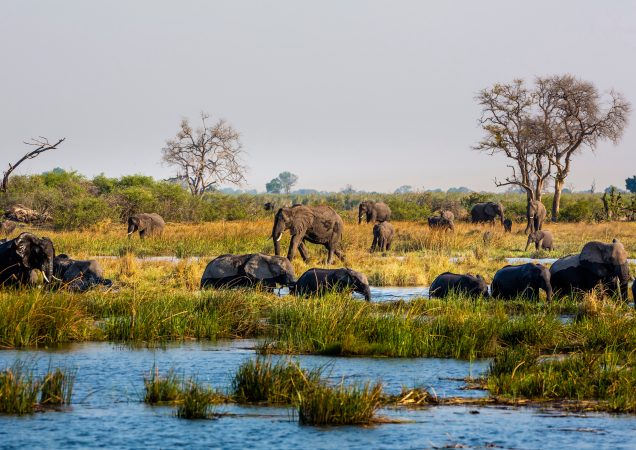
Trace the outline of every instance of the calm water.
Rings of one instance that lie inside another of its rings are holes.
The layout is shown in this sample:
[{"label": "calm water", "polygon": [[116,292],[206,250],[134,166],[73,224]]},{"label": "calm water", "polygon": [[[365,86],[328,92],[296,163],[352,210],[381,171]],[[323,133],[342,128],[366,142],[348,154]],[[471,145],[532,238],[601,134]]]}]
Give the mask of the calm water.
[{"label": "calm water", "polygon": [[[17,358],[29,361],[43,372],[50,364],[78,368],[73,400],[71,411],[40,413],[25,417],[0,416],[0,448],[80,448],[93,447],[116,448],[276,448],[438,448],[446,446],[553,449],[568,448],[636,448],[636,417],[601,414],[565,414],[532,408],[458,407],[436,407],[425,409],[382,409],[378,415],[408,421],[400,424],[386,424],[369,427],[336,427],[318,428],[298,425],[288,408],[220,406],[216,411],[228,414],[216,420],[189,421],[175,418],[170,407],[149,407],[140,402],[143,388],[143,375],[156,362],[160,369],[177,368],[219,388],[228,388],[233,371],[246,359],[255,357],[252,340],[216,343],[191,343],[170,345],[158,350],[124,348],[105,343],[76,344],[53,351],[0,351],[0,368],[10,364]],[[482,373],[487,368],[487,361],[468,362],[446,359],[338,358],[300,355],[298,359],[304,367],[324,366],[334,381],[344,377],[347,381],[382,379],[388,392],[399,392],[401,385],[428,387],[441,396],[485,396],[483,391],[461,390],[463,383],[454,379]]]}]

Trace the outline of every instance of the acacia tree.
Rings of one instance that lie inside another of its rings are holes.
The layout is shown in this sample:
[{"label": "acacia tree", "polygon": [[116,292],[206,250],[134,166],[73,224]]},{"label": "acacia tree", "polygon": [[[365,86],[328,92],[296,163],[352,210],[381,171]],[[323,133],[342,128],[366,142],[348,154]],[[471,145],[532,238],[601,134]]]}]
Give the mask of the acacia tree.
[{"label": "acacia tree", "polygon": [[244,175],[246,168],[240,161],[244,153],[240,139],[240,134],[230,125],[223,120],[219,120],[213,125],[208,123],[209,115],[202,112],[201,117],[202,126],[194,130],[190,125],[188,119],[183,119],[180,125],[180,129],[175,138],[166,141],[166,147],[162,148],[164,162],[177,167],[177,179],[185,182],[192,194],[196,196],[202,196],[205,192],[216,188],[219,184],[228,182],[239,186],[245,179]]},{"label": "acacia tree", "polygon": [[298,179],[297,175],[287,171],[286,171],[279,174],[278,178],[281,184],[281,187],[285,194],[289,194],[293,186],[297,183]]},{"label": "acacia tree", "polygon": [[65,141],[65,138],[60,138],[56,143],[51,144],[46,137],[39,136],[41,137],[23,143],[36,148],[28,152],[16,162],[12,164],[10,162],[8,169],[4,172],[0,188],[0,192],[7,192],[9,178],[12,172],[21,164],[26,160],[35,158],[46,151],[56,149],[61,143]]}]

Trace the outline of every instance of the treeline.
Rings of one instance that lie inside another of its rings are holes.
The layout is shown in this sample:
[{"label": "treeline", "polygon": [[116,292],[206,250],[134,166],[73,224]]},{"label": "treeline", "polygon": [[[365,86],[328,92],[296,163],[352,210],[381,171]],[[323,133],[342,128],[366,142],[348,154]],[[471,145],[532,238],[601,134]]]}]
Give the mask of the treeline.
[{"label": "treeline", "polygon": [[[526,194],[452,193],[429,192],[396,194],[368,194],[352,193],[296,195],[250,194],[233,195],[218,193],[206,193],[201,197],[195,197],[180,185],[170,182],[156,180],[149,176],[137,175],[109,178],[102,175],[89,179],[79,174],[56,169],[39,175],[21,176],[12,176],[8,191],[0,195],[0,209],[5,210],[17,204],[50,214],[51,224],[55,229],[77,229],[105,221],[122,222],[131,214],[138,212],[155,212],[172,222],[192,222],[226,220],[241,220],[257,218],[271,218],[275,211],[264,209],[265,203],[270,202],[273,208],[299,203],[307,205],[326,204],[340,212],[346,220],[357,220],[357,205],[363,200],[385,201],[391,208],[394,220],[424,220],[441,209],[452,210],[458,218],[467,217],[470,209],[475,203],[483,201],[501,201],[506,209],[506,216],[520,222],[525,220]],[[559,221],[596,221],[605,220],[606,216],[601,196],[596,194],[564,194]],[[547,208],[551,203],[551,195],[545,195],[542,200]]]}]

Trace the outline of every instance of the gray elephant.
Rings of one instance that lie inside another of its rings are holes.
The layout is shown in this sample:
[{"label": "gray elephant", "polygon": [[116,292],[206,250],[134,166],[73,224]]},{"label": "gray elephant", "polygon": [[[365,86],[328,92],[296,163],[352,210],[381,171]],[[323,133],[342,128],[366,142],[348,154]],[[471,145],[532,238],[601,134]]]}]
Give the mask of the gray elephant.
[{"label": "gray elephant", "polygon": [[485,203],[478,203],[474,205],[471,209],[471,221],[474,223],[482,223],[489,222],[494,225],[494,221],[498,216],[502,225],[504,221],[504,208],[501,203],[489,202]]},{"label": "gray elephant", "polygon": [[428,224],[429,228],[434,229],[447,230],[454,231],[454,223],[453,221],[441,216],[433,216],[428,218]]},{"label": "gray elephant", "polygon": [[547,230],[541,230],[532,232],[528,236],[527,243],[524,251],[526,251],[531,243],[535,243],[535,249],[539,251],[539,248],[550,251],[553,250],[553,236],[551,232]]},{"label": "gray elephant", "polygon": [[132,215],[128,219],[128,229],[127,233],[129,237],[138,230],[140,238],[144,238],[148,236],[161,235],[165,226],[165,222],[161,216],[155,213],[140,213]]},{"label": "gray elephant", "polygon": [[512,233],[512,225],[513,224],[512,220],[508,218],[509,219],[505,219],[503,223],[504,228],[504,232]]},{"label": "gray elephant", "polygon": [[366,217],[366,223],[375,222],[379,222],[390,221],[391,215],[391,210],[389,206],[382,202],[364,201],[359,204],[358,224],[362,222],[363,217]]},{"label": "gray elephant", "polygon": [[304,261],[308,261],[309,255],[304,243],[306,241],[325,246],[328,252],[327,263],[332,265],[334,254],[344,261],[344,254],[341,248],[341,241],[344,225],[342,218],[330,207],[325,205],[311,206],[296,205],[291,207],[280,208],[276,214],[272,231],[272,238],[274,242],[275,254],[280,256],[280,240],[285,230],[290,230],[291,240],[287,257],[292,262],[297,249]]},{"label": "gray elephant", "polygon": [[284,257],[258,253],[239,255],[229,254],[221,255],[210,262],[206,267],[201,280],[201,288],[211,287],[218,288],[251,287],[259,283],[268,288],[274,288],[278,285],[288,286],[293,285],[295,278],[294,270],[289,260]]},{"label": "gray elephant", "polygon": [[374,252],[378,249],[382,252],[389,251],[391,247],[392,242],[395,232],[393,225],[389,222],[379,222],[374,225],[373,230],[373,240],[370,252]]},{"label": "gray elephant", "polygon": [[35,269],[42,273],[45,282],[50,283],[53,278],[53,262],[55,255],[55,251],[54,246],[51,240],[47,238],[39,238],[31,233],[23,232],[19,236],[0,245],[0,286],[11,286],[26,285],[32,282]]},{"label": "gray elephant", "polygon": [[302,275],[298,279],[294,286],[290,289],[290,293],[294,295],[310,296],[315,295],[322,295],[329,290],[338,291],[352,290],[363,295],[366,301],[370,301],[371,297],[369,284],[367,278],[364,274],[348,268],[332,269],[313,268],[308,270]]},{"label": "gray elephant", "polygon": [[544,266],[540,264],[529,263],[516,266],[509,265],[502,268],[495,273],[491,286],[491,293],[493,298],[508,299],[514,299],[518,297],[526,297],[533,300],[538,300],[540,289],[545,290],[548,302],[552,300],[552,286],[550,280],[550,271]]},{"label": "gray elephant", "polygon": [[6,220],[7,221],[0,222],[0,233],[3,234],[8,240],[9,235],[15,231],[16,227],[16,223],[12,221]]},{"label": "gray elephant", "polygon": [[580,254],[572,255],[561,258],[553,263],[550,269],[552,284],[555,292],[565,295],[569,295],[578,292],[588,292],[598,285],[604,286],[611,295],[618,294],[624,300],[628,300],[628,283],[630,279],[629,266],[627,259],[627,253],[622,243],[615,239],[610,244],[594,241],[585,244]]},{"label": "gray elephant", "polygon": [[444,298],[453,293],[459,294],[470,297],[488,297],[488,286],[484,279],[479,275],[466,274],[462,275],[449,272],[445,272],[435,278],[429,289],[430,298]]},{"label": "gray elephant", "polygon": [[547,216],[547,212],[545,207],[540,201],[536,200],[529,200],[527,206],[527,210],[526,214],[527,218],[527,225],[525,231],[525,233],[531,232],[530,233],[541,230]]},{"label": "gray elephant", "polygon": [[449,221],[454,222],[455,217],[453,212],[449,210],[441,210],[439,216]]},{"label": "gray elephant", "polygon": [[54,258],[53,265],[53,275],[69,289],[75,291],[84,292],[93,287],[98,285],[111,286],[113,282],[109,279],[105,279],[103,275],[103,270],[99,263],[95,260],[75,260],[70,258],[65,254],[60,254]]}]

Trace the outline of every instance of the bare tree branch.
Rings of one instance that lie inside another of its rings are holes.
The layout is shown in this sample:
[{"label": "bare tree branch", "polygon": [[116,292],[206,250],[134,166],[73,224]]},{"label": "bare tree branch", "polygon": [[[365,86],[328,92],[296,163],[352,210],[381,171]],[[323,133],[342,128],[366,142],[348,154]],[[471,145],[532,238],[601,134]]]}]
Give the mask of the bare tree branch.
[{"label": "bare tree branch", "polygon": [[9,178],[12,172],[21,164],[26,160],[35,158],[44,152],[49,150],[56,149],[61,143],[65,141],[65,138],[61,138],[55,144],[50,144],[46,137],[39,136],[38,138],[34,138],[29,141],[25,141],[24,144],[35,147],[35,149],[28,152],[14,164],[9,163],[8,169],[4,172],[2,181],[0,185],[0,192],[7,192]]}]

